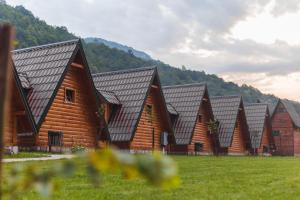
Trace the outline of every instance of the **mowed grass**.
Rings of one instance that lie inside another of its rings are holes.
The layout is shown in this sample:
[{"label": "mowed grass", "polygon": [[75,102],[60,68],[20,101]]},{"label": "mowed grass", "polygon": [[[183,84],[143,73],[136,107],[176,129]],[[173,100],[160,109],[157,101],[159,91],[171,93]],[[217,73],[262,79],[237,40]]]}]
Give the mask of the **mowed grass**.
[{"label": "mowed grass", "polygon": [[[286,157],[272,157],[268,158],[260,157],[203,157],[181,156],[173,156],[173,158],[178,164],[179,168],[179,172],[182,182],[180,187],[174,190],[166,191],[150,186],[143,180],[123,180],[119,174],[109,175],[104,175],[101,188],[95,188],[90,185],[87,177],[84,172],[85,166],[81,165],[78,172],[74,178],[70,179],[66,179],[56,178],[60,188],[54,195],[54,199],[157,199],[171,200],[178,199],[218,199],[223,200],[230,199],[283,199],[287,200],[294,199],[300,199],[300,158]],[[59,161],[44,161],[40,162],[35,163],[44,169]],[[23,195],[24,199],[40,199],[38,195],[32,191]],[[6,171],[12,164],[5,164]]]},{"label": "mowed grass", "polygon": [[20,152],[16,154],[6,155],[4,155],[5,160],[7,157],[7,159],[12,158],[34,158],[49,157],[52,155],[48,153],[29,152]]}]

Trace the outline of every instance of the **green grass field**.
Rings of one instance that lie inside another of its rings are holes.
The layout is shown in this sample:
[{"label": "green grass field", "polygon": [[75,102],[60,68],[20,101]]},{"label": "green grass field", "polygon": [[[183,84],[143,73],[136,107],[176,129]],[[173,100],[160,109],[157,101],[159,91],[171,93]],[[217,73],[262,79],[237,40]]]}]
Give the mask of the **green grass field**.
[{"label": "green grass field", "polygon": [[[177,199],[218,199],[223,200],[230,199],[283,199],[287,200],[294,199],[300,199],[300,158],[284,157],[273,157],[269,158],[257,157],[199,157],[173,156],[179,167],[182,182],[180,187],[174,190],[166,191],[150,186],[142,180],[123,180],[118,174],[112,175],[105,175],[103,178],[103,185],[99,188],[95,188],[90,185],[87,178],[84,174],[84,166],[80,166],[80,170],[74,178],[65,180],[57,178],[60,190],[54,194],[54,199],[156,199],[172,200]],[[39,199],[39,196],[33,192],[29,192],[23,195],[24,199]],[[49,167],[49,164],[57,161],[45,161],[36,163],[43,168]],[[6,170],[11,167],[11,163],[5,165]]]},{"label": "green grass field", "polygon": [[50,157],[51,154],[47,153],[31,152],[20,152],[16,154],[6,155],[4,155],[5,160],[6,159],[13,158],[35,158],[46,157]]}]

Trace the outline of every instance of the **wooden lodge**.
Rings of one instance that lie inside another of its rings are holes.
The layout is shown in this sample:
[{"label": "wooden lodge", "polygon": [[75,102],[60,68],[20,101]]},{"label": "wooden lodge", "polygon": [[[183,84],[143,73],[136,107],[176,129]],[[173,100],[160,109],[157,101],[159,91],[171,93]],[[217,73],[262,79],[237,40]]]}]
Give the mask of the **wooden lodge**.
[{"label": "wooden lodge", "polygon": [[247,154],[250,150],[251,141],[250,140],[250,136],[247,123],[243,101],[241,96],[219,96],[217,97],[211,97],[211,102],[215,120],[219,122],[218,132],[219,144],[218,153],[222,154],[235,155],[243,155]]},{"label": "wooden lodge", "polygon": [[[18,140],[17,140],[19,136],[28,135],[34,134],[36,132],[34,120],[29,108],[24,91],[22,90],[22,84],[16,72],[15,67],[11,66],[13,68],[12,73],[12,82],[10,92],[11,90],[10,102],[8,112],[8,117],[6,126],[4,132],[4,146],[9,150],[14,152],[18,152]],[[26,87],[25,84],[23,86]]]},{"label": "wooden lodge", "polygon": [[33,132],[29,134],[19,135],[18,140],[18,145],[23,148],[30,149],[48,151],[59,151],[79,145],[91,148],[97,147],[97,135],[100,130],[99,121],[98,117],[96,113],[98,109],[98,102],[90,72],[80,40],[73,40],[64,42],[52,44],[17,50],[13,52],[13,60],[22,83],[22,88],[25,93],[31,112],[33,116],[37,132]]},{"label": "wooden lodge", "polygon": [[189,154],[213,154],[214,146],[214,140],[211,135],[208,131],[208,122],[213,119],[213,114],[211,105],[206,84],[191,84],[187,85],[172,86],[164,87],[163,90],[166,100],[168,109],[171,119],[173,125],[175,140],[175,144],[171,146],[170,150],[172,153]]},{"label": "wooden lodge", "polygon": [[248,123],[251,140],[251,153],[257,155],[267,154],[271,154],[273,149],[274,149],[274,144],[272,136],[272,131],[271,118],[267,104],[259,103],[252,103],[254,104],[249,104],[245,105],[245,108],[247,120]]},{"label": "wooden lodge", "polygon": [[152,68],[141,68],[137,69],[93,74],[93,79],[98,92],[102,96],[103,108],[103,115],[107,123],[109,135],[109,143],[113,144],[121,149],[130,150],[133,152],[147,152],[155,150],[168,150],[169,146],[168,144],[173,140],[173,134],[172,125],[168,113],[159,78],[158,73],[156,68],[150,67]]},{"label": "wooden lodge", "polygon": [[300,107],[295,105],[291,100],[280,99],[277,104],[272,115],[272,122],[273,136],[276,148],[275,155],[291,156],[295,156],[300,155]]}]

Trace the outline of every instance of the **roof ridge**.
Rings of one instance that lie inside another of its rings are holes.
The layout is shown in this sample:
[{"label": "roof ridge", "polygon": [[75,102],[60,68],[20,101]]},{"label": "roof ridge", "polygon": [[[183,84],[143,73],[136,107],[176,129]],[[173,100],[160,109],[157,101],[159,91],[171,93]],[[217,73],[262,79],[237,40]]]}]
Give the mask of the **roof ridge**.
[{"label": "roof ridge", "polygon": [[151,70],[156,69],[158,68],[155,66],[150,66],[148,67],[144,67],[136,68],[121,70],[111,71],[99,73],[93,73],[92,75],[93,77],[102,76],[110,75],[119,74],[129,73],[136,72]]},{"label": "roof ridge", "polygon": [[250,106],[263,105],[268,106],[268,104],[266,103],[244,103],[245,108],[246,106]]},{"label": "roof ridge", "polygon": [[240,95],[225,95],[221,96],[211,96],[210,99],[214,99],[227,98],[242,98],[242,96]]},{"label": "roof ridge", "polygon": [[64,41],[53,43],[52,43],[41,45],[34,46],[20,49],[17,49],[13,51],[12,52],[16,54],[26,52],[37,50],[39,50],[45,48],[58,46],[62,46],[65,45],[79,42],[81,40],[78,38],[76,39]]},{"label": "roof ridge", "polygon": [[206,82],[202,82],[198,83],[192,83],[188,84],[176,85],[165,86],[161,87],[164,89],[175,88],[187,87],[200,86],[207,86]]}]

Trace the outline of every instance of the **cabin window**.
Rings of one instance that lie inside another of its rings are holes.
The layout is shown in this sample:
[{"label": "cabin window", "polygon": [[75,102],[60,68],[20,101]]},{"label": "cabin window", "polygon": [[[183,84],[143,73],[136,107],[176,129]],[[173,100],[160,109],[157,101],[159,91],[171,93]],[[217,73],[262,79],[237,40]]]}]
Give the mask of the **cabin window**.
[{"label": "cabin window", "polygon": [[49,131],[48,134],[48,144],[50,147],[53,146],[62,146],[63,142],[62,144],[63,138],[63,134],[64,133],[60,132]]},{"label": "cabin window", "polygon": [[149,122],[152,123],[152,115],[153,109],[152,105],[147,105],[146,108],[146,112],[148,117],[147,117]]},{"label": "cabin window", "polygon": [[278,130],[273,130],[272,132],[272,136],[280,136],[280,131]]},{"label": "cabin window", "polygon": [[202,152],[203,148],[203,143],[195,143],[194,146],[195,150],[194,148],[195,152]]},{"label": "cabin window", "polygon": [[65,90],[65,102],[68,103],[75,103],[75,90],[74,90],[67,88]]},{"label": "cabin window", "polygon": [[198,122],[202,123],[202,115],[199,115],[198,118]]},{"label": "cabin window", "polygon": [[263,148],[263,153],[269,153],[269,147],[264,145]]}]

